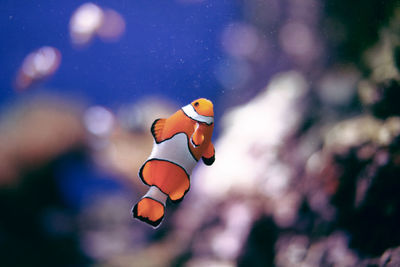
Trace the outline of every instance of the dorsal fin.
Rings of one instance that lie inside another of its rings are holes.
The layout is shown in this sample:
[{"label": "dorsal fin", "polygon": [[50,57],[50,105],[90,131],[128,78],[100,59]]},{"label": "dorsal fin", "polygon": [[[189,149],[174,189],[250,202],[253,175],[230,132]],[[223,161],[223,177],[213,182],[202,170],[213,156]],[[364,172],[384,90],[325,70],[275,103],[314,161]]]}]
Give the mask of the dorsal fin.
[{"label": "dorsal fin", "polygon": [[156,119],[153,123],[151,127],[151,132],[156,142],[158,143],[162,141],[162,131],[164,127],[166,120],[167,119]]}]

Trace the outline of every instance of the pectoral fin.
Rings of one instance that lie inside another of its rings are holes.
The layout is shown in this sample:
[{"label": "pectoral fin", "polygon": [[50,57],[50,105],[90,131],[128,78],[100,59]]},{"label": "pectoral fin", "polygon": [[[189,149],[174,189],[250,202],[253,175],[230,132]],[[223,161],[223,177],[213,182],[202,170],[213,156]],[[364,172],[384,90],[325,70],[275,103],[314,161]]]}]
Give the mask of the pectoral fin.
[{"label": "pectoral fin", "polygon": [[214,163],[215,159],[215,155],[214,155],[210,158],[208,158],[202,157],[202,159],[205,165],[206,164],[208,166],[212,165]]},{"label": "pectoral fin", "polygon": [[212,165],[214,163],[215,159],[215,150],[213,144],[210,142],[207,148],[202,157],[203,162],[207,165]]},{"label": "pectoral fin", "polygon": [[195,147],[200,146],[204,141],[204,135],[202,134],[198,131],[196,131],[193,135],[191,139],[192,143]]},{"label": "pectoral fin", "polygon": [[190,139],[190,140],[194,147],[198,147],[199,146],[204,142],[204,138],[203,131],[201,129],[200,125],[197,123],[196,123],[194,132],[193,133]]}]

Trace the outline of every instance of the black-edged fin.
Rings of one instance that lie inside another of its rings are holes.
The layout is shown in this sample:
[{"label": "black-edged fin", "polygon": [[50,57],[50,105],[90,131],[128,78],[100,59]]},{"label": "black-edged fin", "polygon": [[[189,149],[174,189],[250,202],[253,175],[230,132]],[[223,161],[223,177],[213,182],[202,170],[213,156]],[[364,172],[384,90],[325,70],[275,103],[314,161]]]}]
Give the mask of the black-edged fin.
[{"label": "black-edged fin", "polygon": [[133,217],[150,225],[155,228],[157,228],[159,227],[161,223],[164,218],[164,215],[159,219],[156,221],[152,221],[147,218],[148,217],[143,217],[138,215],[138,203],[132,208]]},{"label": "black-edged fin", "polygon": [[186,190],[181,198],[174,200],[172,200],[171,198],[167,198],[170,199],[168,200],[175,204],[177,204],[181,202],[183,200],[187,193],[190,189],[190,182],[189,184],[189,188]]},{"label": "black-edged fin", "polygon": [[215,154],[210,158],[208,158],[202,157],[202,159],[204,163],[205,164],[209,166],[213,164],[215,160]]},{"label": "black-edged fin", "polygon": [[181,202],[183,202],[181,201],[185,198],[184,197],[183,195],[180,199],[173,200],[169,198],[169,201],[174,204],[179,204]]},{"label": "black-edged fin", "polygon": [[166,120],[167,119],[156,119],[153,123],[151,127],[151,132],[156,142],[158,143],[162,141],[163,141],[161,135],[162,137],[162,131],[164,127]]},{"label": "black-edged fin", "polygon": [[147,185],[150,186],[150,184],[146,182],[146,181],[143,175],[143,170],[145,166],[148,162],[147,160],[141,167],[138,173],[138,175],[142,182]]}]

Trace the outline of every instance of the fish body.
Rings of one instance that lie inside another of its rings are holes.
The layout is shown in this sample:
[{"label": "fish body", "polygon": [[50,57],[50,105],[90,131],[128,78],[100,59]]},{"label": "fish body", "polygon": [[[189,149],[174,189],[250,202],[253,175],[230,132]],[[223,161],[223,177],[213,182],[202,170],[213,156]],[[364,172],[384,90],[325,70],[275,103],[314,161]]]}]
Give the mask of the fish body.
[{"label": "fish body", "polygon": [[173,202],[177,202],[181,201],[190,188],[190,176],[193,169],[201,158],[206,165],[214,164],[215,156],[215,151],[211,140],[214,124],[214,115],[212,102],[206,99],[201,98],[182,108],[166,119],[158,119],[153,122],[151,130],[154,140],[153,150],[148,158],[142,166],[139,172],[139,176],[143,182],[150,187],[147,193],[133,208],[133,216],[136,218],[156,227],[160,224],[164,217],[166,202],[168,198]]}]

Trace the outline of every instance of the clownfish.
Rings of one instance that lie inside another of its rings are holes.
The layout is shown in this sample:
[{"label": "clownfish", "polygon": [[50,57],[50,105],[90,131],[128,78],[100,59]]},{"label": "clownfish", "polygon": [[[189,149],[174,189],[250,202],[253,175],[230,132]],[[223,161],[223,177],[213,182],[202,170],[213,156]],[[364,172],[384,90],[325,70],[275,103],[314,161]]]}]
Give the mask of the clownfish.
[{"label": "clownfish", "polygon": [[200,98],[185,106],[166,119],[156,119],[151,126],[151,131],[154,141],[152,152],[140,169],[138,174],[143,183],[151,187],[148,191],[132,209],[133,217],[149,224],[154,227],[158,227],[164,217],[166,204],[168,198],[173,202],[177,202],[181,201],[190,188],[190,176],[193,169],[201,158],[206,165],[211,165],[215,160],[215,152],[214,147],[211,141],[214,125],[214,114],[212,102],[204,98]]}]

